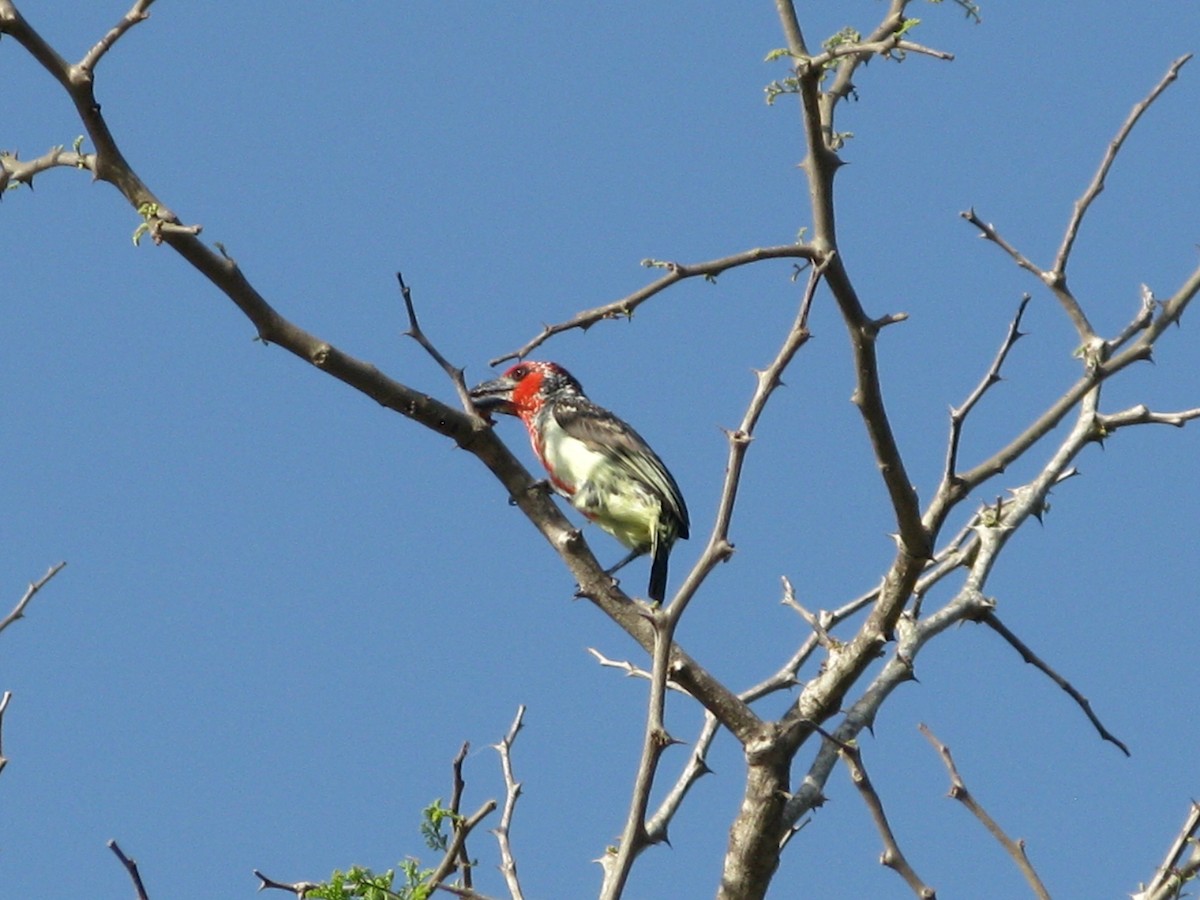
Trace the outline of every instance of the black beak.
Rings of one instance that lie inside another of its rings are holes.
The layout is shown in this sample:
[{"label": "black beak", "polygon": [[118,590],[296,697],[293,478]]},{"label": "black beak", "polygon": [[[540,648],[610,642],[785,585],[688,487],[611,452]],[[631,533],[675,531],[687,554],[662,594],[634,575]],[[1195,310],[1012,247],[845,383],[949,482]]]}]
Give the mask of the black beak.
[{"label": "black beak", "polygon": [[481,413],[496,412],[508,414],[515,414],[511,404],[511,395],[516,383],[513,379],[503,376],[496,379],[479,384],[470,391],[470,397],[476,409]]}]

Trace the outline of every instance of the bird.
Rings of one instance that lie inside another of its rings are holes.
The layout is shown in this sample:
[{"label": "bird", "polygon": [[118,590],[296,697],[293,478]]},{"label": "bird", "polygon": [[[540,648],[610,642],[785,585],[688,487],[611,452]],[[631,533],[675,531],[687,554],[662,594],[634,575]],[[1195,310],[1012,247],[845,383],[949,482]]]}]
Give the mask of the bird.
[{"label": "bird", "polygon": [[616,415],[589,400],[578,380],[555,362],[524,361],[510,367],[501,377],[477,385],[469,392],[473,403],[480,413],[497,412],[518,417],[526,427],[535,454],[547,472],[551,486],[590,521],[597,524],[632,552],[605,572],[610,575],[634,559],[648,553],[652,559],[648,595],[655,606],[664,602],[670,553],[677,539],[689,537],[689,514],[677,482],[655,452],[635,430]]}]

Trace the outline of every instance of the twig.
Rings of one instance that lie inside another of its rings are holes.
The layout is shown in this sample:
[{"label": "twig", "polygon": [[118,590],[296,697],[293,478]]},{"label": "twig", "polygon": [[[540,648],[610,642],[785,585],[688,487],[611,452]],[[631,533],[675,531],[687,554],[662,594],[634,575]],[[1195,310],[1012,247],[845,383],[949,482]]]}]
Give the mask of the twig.
[{"label": "twig", "polygon": [[1155,412],[1140,404],[1123,411],[1110,414],[1098,414],[1096,418],[1098,428],[1105,437],[1120,428],[1143,424],[1163,424],[1181,428],[1189,422],[1200,417],[1200,408],[1195,408],[1173,412]]},{"label": "twig", "polygon": [[745,457],[756,427],[768,401],[776,389],[783,384],[782,376],[796,354],[809,338],[808,317],[816,290],[830,261],[836,258],[833,254],[813,264],[793,324],[774,358],[765,370],[757,373],[757,384],[738,428],[728,434],[729,448],[723,485],[714,522],[708,542],[675,596],[666,608],[667,617],[674,627],[697,590],[714,567],[731,556],[733,551],[728,535],[739,488]]},{"label": "twig", "polygon": [[106,845],[112,850],[126,870],[134,885],[138,900],[148,900],[148,896],[138,869],[136,861],[126,855],[119,846],[115,840],[109,840]]},{"label": "twig", "polygon": [[899,846],[889,823],[880,798],[869,777],[862,761],[860,746],[856,743],[839,745],[839,752],[849,771],[852,780],[868,809],[884,844],[884,850],[880,859],[881,864],[896,871],[905,881],[916,896],[925,900],[934,900],[937,892],[922,880],[911,866]]},{"label": "twig", "polygon": [[[452,794],[449,808],[455,817],[459,817],[462,797],[465,789],[465,781],[462,774],[462,768],[469,751],[470,746],[469,742],[464,742],[452,762]],[[457,863],[463,878],[464,886],[469,889],[472,887],[472,868],[465,840],[462,844],[460,856]]]},{"label": "twig", "polygon": [[273,880],[257,869],[253,869],[253,874],[261,881],[257,890],[260,892],[267,889],[276,889],[295,894],[299,898],[304,898],[307,893],[322,886],[321,884],[313,882],[306,882],[286,883]]},{"label": "twig", "polygon": [[401,273],[397,271],[396,276],[405,306],[409,322],[409,329],[404,332],[405,335],[414,339],[444,371],[454,385],[464,409],[468,411],[473,410],[468,388],[465,382],[463,369],[452,365],[435,347],[420,327],[411,295],[411,290],[405,283]]},{"label": "twig", "polygon": [[496,800],[489,799],[473,814],[467,818],[456,818],[454,826],[454,834],[449,846],[441,861],[424,883],[431,890],[435,888],[454,871],[466,840],[471,831],[488,815],[496,809]]},{"label": "twig", "polygon": [[1121,347],[1135,335],[1142,331],[1151,324],[1157,304],[1154,294],[1146,284],[1142,284],[1140,291],[1140,302],[1138,311],[1133,318],[1117,336],[1105,342],[1105,355],[1111,355],[1111,352]]},{"label": "twig", "polygon": [[1002,250],[1021,268],[1031,273],[1050,289],[1070,319],[1083,343],[1088,346],[1096,340],[1095,332],[1078,301],[1066,286],[1065,277],[1052,270],[1043,270],[1002,237],[994,226],[980,219],[972,207],[959,215],[980,231],[980,236],[992,242]]},{"label": "twig", "polygon": [[919,729],[935,748],[945,764],[951,779],[950,797],[959,801],[979,820],[1010,855],[1026,879],[1036,896],[1044,900],[1050,900],[1050,896],[1030,862],[1026,853],[1023,840],[1013,841],[974,798],[959,775],[949,748],[938,739],[933,734],[925,724],[921,723]]},{"label": "twig", "polygon": [[1068,681],[1060,675],[1034,652],[997,618],[994,612],[988,611],[980,620],[998,634],[1017,651],[1025,662],[1040,670],[1072,698],[1085,714],[1103,739],[1113,744],[1128,757],[1132,755],[1127,746],[1106,729],[1094,713],[1088,700]]},{"label": "twig", "polygon": [[[1183,826],[1174,839],[1163,862],[1156,871],[1154,877],[1145,888],[1132,896],[1132,900],[1170,900],[1179,896],[1183,885],[1200,874],[1200,847],[1196,836],[1200,826],[1200,804],[1192,800],[1191,808]],[[1192,847],[1192,854],[1186,863],[1180,865],[1178,861],[1190,843]]]},{"label": "twig", "polygon": [[1068,260],[1079,231],[1084,216],[1092,203],[1103,190],[1106,178],[1126,139],[1142,115],[1178,76],[1179,71],[1191,58],[1193,54],[1186,54],[1173,62],[1164,76],[1145,98],[1135,105],[1111,142],[1091,182],[1075,205],[1051,271],[1058,281],[1064,280]]},{"label": "twig", "polygon": [[712,772],[706,760],[708,750],[719,729],[717,721],[710,713],[706,713],[700,731],[681,773],[663,799],[655,813],[647,818],[645,827],[648,844],[669,843],[668,832],[670,823],[693,785],[702,777]]},{"label": "twig", "polygon": [[831,648],[835,644],[827,630],[829,613],[824,611],[819,617],[811,613],[797,600],[792,582],[784,575],[782,579],[784,595],[780,603],[795,610],[811,627],[819,644],[827,649]]},{"label": "twig", "polygon": [[512,852],[510,841],[511,824],[517,801],[522,791],[522,784],[515,780],[511,760],[511,750],[517,735],[522,727],[526,707],[521,704],[507,733],[495,747],[501,757],[501,765],[506,788],[506,795],[499,825],[491,832],[496,836],[501,856],[500,868],[509,889],[511,900],[522,900],[523,894],[519,881],[515,857]]},{"label": "twig", "polygon": [[92,47],[78,65],[79,69],[90,75],[104,54],[108,52],[120,37],[135,25],[149,18],[148,8],[153,4],[154,0],[136,0],[133,6],[111,30]]},{"label": "twig", "polygon": [[960,407],[950,409],[950,429],[945,468],[943,475],[943,484],[951,484],[956,478],[958,451],[964,421],[974,407],[991,387],[1001,380],[1001,369],[1008,354],[1017,341],[1024,335],[1020,330],[1020,324],[1030,299],[1030,294],[1024,294],[1014,317],[1009,326],[1004,339],[986,374]]},{"label": "twig", "polygon": [[586,329],[602,320],[630,317],[635,309],[647,300],[674,284],[685,279],[701,276],[712,280],[727,270],[768,259],[793,258],[817,262],[822,256],[812,247],[803,243],[755,248],[710,261],[693,264],[644,260],[643,266],[667,269],[667,274],[646,286],[620,299],[589,310],[582,311],[564,322],[544,326],[540,333],[521,347],[491,360],[489,364],[493,366],[509,360],[521,359],[554,335],[573,329]]},{"label": "twig", "polygon": [[649,841],[645,825],[649,796],[662,752],[675,741],[667,732],[664,725],[664,713],[669,667],[673,642],[674,622],[664,610],[650,612],[655,631],[655,637],[648,706],[642,749],[627,817],[616,853],[603,856],[604,880],[600,894],[601,900],[619,900],[634,862]]},{"label": "twig", "polygon": [[36,594],[56,575],[65,567],[67,562],[63,561],[52,566],[42,578],[35,582],[29,584],[24,594],[13,609],[0,623],[0,632],[19,619],[23,618],[25,609]]},{"label": "twig", "polygon": [[4,714],[11,700],[12,695],[10,691],[5,691],[0,698],[0,771],[2,771],[7,764],[8,760],[3,754],[2,747],[2,740],[3,722]]},{"label": "twig", "polygon": [[0,200],[8,187],[24,183],[32,189],[35,175],[52,168],[59,167],[85,169],[94,172],[96,158],[94,153],[83,153],[76,150],[67,151],[63,145],[53,147],[46,153],[34,159],[23,161],[19,159],[15,153],[0,153]]}]

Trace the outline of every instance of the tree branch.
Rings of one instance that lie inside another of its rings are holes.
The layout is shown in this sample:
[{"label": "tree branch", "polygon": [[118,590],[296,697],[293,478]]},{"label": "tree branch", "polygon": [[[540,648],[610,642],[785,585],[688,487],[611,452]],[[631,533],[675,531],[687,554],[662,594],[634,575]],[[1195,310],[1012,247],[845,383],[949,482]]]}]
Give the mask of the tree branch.
[{"label": "tree branch", "polygon": [[[1156,871],[1148,886],[1132,896],[1132,900],[1171,900],[1181,896],[1183,885],[1200,875],[1200,844],[1197,840],[1197,834],[1200,829],[1200,804],[1193,800],[1183,826],[1172,843],[1163,862]],[[1181,864],[1180,859],[1190,843],[1193,850],[1187,861]]]},{"label": "tree branch", "polygon": [[656,640],[653,654],[647,715],[642,748],[628,813],[616,854],[607,853],[600,859],[605,875],[600,897],[604,900],[617,900],[621,897],[634,861],[649,842],[645,825],[649,796],[663,751],[675,741],[667,732],[663,722],[669,670],[670,648],[673,642],[674,622],[664,610],[652,610],[647,612],[655,631]]},{"label": "tree branch", "polygon": [[[465,780],[462,773],[463,764],[469,751],[470,746],[469,742],[464,742],[452,762],[452,792],[449,808],[456,818],[461,815],[461,803],[465,787]],[[457,867],[462,874],[464,887],[472,888],[472,866],[469,854],[464,840],[460,849],[459,857],[455,862]]]},{"label": "tree branch", "polygon": [[868,809],[884,844],[884,851],[880,859],[881,864],[892,869],[903,878],[915,895],[922,900],[934,900],[937,892],[922,880],[911,866],[898,844],[889,823],[880,798],[869,778],[862,761],[860,745],[855,743],[840,746],[839,751],[850,773],[851,779]]},{"label": "tree branch", "polygon": [[491,360],[489,364],[495,366],[505,361],[523,358],[555,334],[575,329],[585,330],[602,320],[631,317],[635,309],[647,300],[682,280],[701,276],[711,281],[727,270],[769,259],[791,258],[817,262],[822,258],[810,245],[797,244],[753,248],[736,254],[705,262],[690,264],[652,260],[643,260],[644,267],[667,269],[667,274],[648,285],[620,299],[589,310],[581,311],[570,319],[557,324],[546,325],[540,333],[521,347]]},{"label": "tree branch", "polygon": [[1176,59],[1165,74],[1145,98],[1135,105],[1109,145],[1095,174],[1080,199],[1076,201],[1061,244],[1050,272],[1055,281],[1065,281],[1068,261],[1084,217],[1093,202],[1104,189],[1106,178],[1128,136],[1143,114],[1178,76],[1179,70],[1193,57],[1190,53]]},{"label": "tree branch", "polygon": [[500,756],[502,771],[506,788],[506,795],[499,825],[491,832],[496,836],[501,856],[500,868],[510,893],[511,900],[523,900],[523,894],[518,877],[515,857],[511,850],[510,835],[511,824],[517,801],[522,792],[522,784],[515,780],[511,760],[511,750],[517,735],[522,727],[526,706],[520,705],[508,731],[498,744],[494,745]]},{"label": "tree branch", "polygon": [[1064,678],[1046,663],[997,618],[994,611],[988,611],[980,620],[998,634],[1017,651],[1025,662],[1034,666],[1045,674],[1075,701],[1103,739],[1113,744],[1128,757],[1132,755],[1127,746],[1106,729],[1094,713],[1088,700]]},{"label": "tree branch", "polygon": [[1043,900],[1050,900],[1050,896],[1030,862],[1025,851],[1024,840],[1013,841],[975,799],[966,786],[957,770],[949,748],[934,736],[927,726],[921,723],[919,729],[935,748],[945,764],[951,779],[950,797],[959,801],[981,822],[1012,858],[1032,889],[1035,895]]},{"label": "tree branch", "polygon": [[79,64],[79,68],[88,73],[92,73],[100,60],[126,32],[137,24],[149,18],[149,8],[155,0],[136,0],[133,6],[111,30],[98,42],[92,47]]},{"label": "tree branch", "polygon": [[117,857],[127,872],[134,886],[138,900],[148,900],[148,895],[144,886],[136,861],[126,855],[119,846],[115,840],[108,840],[107,845]]},{"label": "tree branch", "polygon": [[939,493],[956,480],[957,461],[960,437],[964,421],[974,407],[991,387],[1002,380],[1000,372],[1008,353],[1023,334],[1020,330],[1020,324],[1031,295],[1025,294],[1020,303],[1003,341],[987,373],[961,406],[950,410],[950,432],[947,449],[946,463]]},{"label": "tree branch", "polygon": [[783,383],[782,376],[795,355],[810,337],[807,321],[814,295],[826,265],[821,261],[812,267],[793,323],[774,359],[766,369],[757,373],[757,384],[738,429],[728,433],[729,449],[725,477],[712,530],[707,545],[667,609],[667,614],[674,627],[694,595],[716,565],[728,559],[733,554],[733,545],[727,540],[741,478],[745,457],[758,422],[773,392]]},{"label": "tree branch", "polygon": [[25,592],[12,611],[0,621],[0,633],[16,621],[24,617],[25,610],[36,594],[56,575],[66,566],[66,562],[62,561],[50,567],[48,571],[38,580],[29,584]]},{"label": "tree branch", "polygon": [[431,890],[440,887],[443,880],[450,876],[457,866],[457,861],[462,853],[468,835],[484,818],[496,809],[496,800],[489,799],[470,817],[456,819],[454,825],[454,835],[440,863],[425,880],[424,884]]}]

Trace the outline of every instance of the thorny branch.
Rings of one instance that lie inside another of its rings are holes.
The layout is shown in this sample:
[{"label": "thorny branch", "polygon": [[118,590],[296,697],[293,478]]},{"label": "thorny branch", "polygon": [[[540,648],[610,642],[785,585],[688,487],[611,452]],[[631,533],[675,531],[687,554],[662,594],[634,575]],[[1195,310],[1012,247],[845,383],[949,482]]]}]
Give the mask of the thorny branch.
[{"label": "thorny branch", "polygon": [[647,612],[655,629],[656,640],[653,654],[647,715],[642,748],[626,821],[616,853],[607,853],[600,859],[605,878],[600,895],[603,900],[619,900],[634,862],[649,842],[645,824],[650,793],[662,754],[669,745],[675,742],[666,731],[664,717],[671,646],[673,642],[674,622],[668,613],[661,609]]},{"label": "thorny branch", "polygon": [[853,782],[869,811],[884,844],[884,851],[880,859],[881,864],[892,869],[903,878],[915,895],[922,900],[934,900],[937,892],[922,880],[912,867],[900,848],[886,815],[882,802],[867,773],[861,757],[861,747],[856,743],[839,747],[839,751],[850,773]]},{"label": "thorny branch", "polygon": [[397,271],[396,275],[409,322],[409,329],[403,333],[415,340],[442,369],[454,386],[464,409],[472,412],[473,407],[464,377],[464,370],[451,364],[437,349],[420,327],[409,287],[405,282],[401,273]]},{"label": "thorny branch", "polygon": [[[1200,876],[1200,840],[1196,837],[1200,829],[1200,803],[1193,801],[1183,826],[1177,835],[1150,883],[1137,893],[1132,895],[1132,900],[1173,900],[1180,897],[1184,885]],[[1181,862],[1181,858],[1190,844],[1192,852],[1186,861]]]},{"label": "thorny branch", "polygon": [[680,281],[696,277],[713,280],[727,270],[770,259],[799,259],[818,263],[823,256],[808,245],[798,243],[785,245],[753,248],[742,252],[710,261],[692,264],[654,260],[643,260],[643,266],[666,269],[667,273],[648,285],[622,298],[592,309],[581,311],[567,321],[545,326],[539,334],[518,349],[492,359],[489,364],[495,366],[505,361],[522,359],[552,336],[574,329],[587,329],[601,320],[631,318],[634,310],[644,302]]},{"label": "thorny branch", "polygon": [[1131,756],[1128,747],[1105,728],[1093,711],[1089,701],[1068,681],[1060,675],[1036,654],[1008,628],[999,619],[993,611],[987,611],[980,620],[998,634],[1016,650],[1025,662],[1034,666],[1045,674],[1077,703],[1103,739],[1115,745],[1127,757]]},{"label": "thorny branch", "polygon": [[507,733],[495,747],[500,756],[503,776],[506,788],[506,796],[499,825],[492,831],[498,841],[501,858],[500,869],[505,879],[512,900],[523,900],[523,894],[518,877],[515,857],[511,849],[510,836],[511,825],[517,801],[522,791],[522,785],[514,777],[511,759],[511,749],[522,726],[526,707],[521,704]]},{"label": "thorny branch", "polygon": [[756,386],[739,426],[728,434],[729,450],[724,481],[712,530],[706,547],[667,608],[667,616],[673,627],[679,620],[691,599],[715,566],[732,556],[733,548],[728,537],[746,455],[757,425],[772,394],[783,382],[783,374],[799,350],[809,340],[808,318],[814,296],[829,260],[825,260],[812,266],[792,325],[775,357],[765,370],[758,372]]},{"label": "thorny branch", "polygon": [[1126,139],[1143,114],[1178,76],[1179,70],[1192,58],[1190,53],[1175,60],[1166,73],[1143,100],[1136,104],[1110,143],[1092,180],[1074,207],[1064,233],[1062,242],[1050,269],[1043,270],[1003,239],[992,225],[980,220],[973,209],[963,213],[963,217],[978,229],[983,237],[991,241],[1001,248],[1022,268],[1033,274],[1047,286],[1058,300],[1074,326],[1085,350],[1094,351],[1098,344],[1103,346],[1078,300],[1067,286],[1066,267],[1085,215],[1104,187],[1105,181]]},{"label": "thorny branch", "polygon": [[[1054,282],[1065,282],[1067,265],[1084,217],[1091,205],[1105,187],[1105,181],[1124,143],[1140,118],[1178,76],[1180,70],[1193,56],[1189,53],[1173,61],[1164,76],[1141,101],[1136,104],[1108,146],[1097,170],[1083,195],[1076,201],[1061,244],[1052,266],[1047,274]],[[1087,339],[1091,335],[1081,334],[1081,338]]]},{"label": "thorny branch", "polygon": [[1036,896],[1044,900],[1050,900],[1050,896],[1030,862],[1025,851],[1024,842],[1020,840],[1013,841],[976,800],[967,788],[957,770],[949,748],[934,736],[925,724],[920,724],[919,729],[935,748],[945,764],[951,779],[950,797],[959,801],[981,822],[1012,858],[1025,878]]},{"label": "thorny branch", "polygon": [[956,476],[959,444],[964,421],[971,411],[989,389],[1001,380],[1001,369],[1011,349],[1023,335],[1020,329],[1021,321],[1031,297],[1025,294],[1009,327],[1004,340],[995,357],[987,373],[961,406],[950,409],[950,434],[941,490],[956,480]]},{"label": "thorny branch", "polygon": [[66,562],[62,561],[50,567],[48,571],[38,580],[29,584],[25,592],[16,605],[4,619],[0,621],[0,633],[16,621],[24,617],[25,610],[36,594],[55,576],[66,566]]}]

